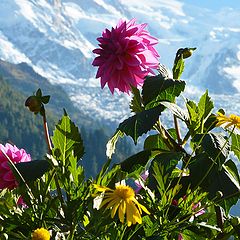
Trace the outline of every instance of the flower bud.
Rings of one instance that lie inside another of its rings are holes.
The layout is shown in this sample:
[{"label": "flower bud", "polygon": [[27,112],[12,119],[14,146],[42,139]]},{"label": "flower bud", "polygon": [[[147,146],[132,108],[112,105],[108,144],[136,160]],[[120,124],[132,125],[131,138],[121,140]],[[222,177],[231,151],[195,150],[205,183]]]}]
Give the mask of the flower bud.
[{"label": "flower bud", "polygon": [[40,112],[42,106],[42,102],[41,101],[38,97],[34,96],[30,96],[30,98],[29,96],[25,102],[25,106],[29,108],[30,111],[35,113],[35,114],[39,112]]},{"label": "flower bud", "polygon": [[188,58],[192,55],[193,51],[197,48],[184,48],[182,51],[183,60],[184,59]]}]

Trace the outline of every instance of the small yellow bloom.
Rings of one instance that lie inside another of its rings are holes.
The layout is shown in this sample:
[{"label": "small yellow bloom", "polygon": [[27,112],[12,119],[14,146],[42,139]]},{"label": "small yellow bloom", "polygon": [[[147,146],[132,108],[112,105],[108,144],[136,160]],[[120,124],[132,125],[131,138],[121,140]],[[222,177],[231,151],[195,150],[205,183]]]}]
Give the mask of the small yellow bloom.
[{"label": "small yellow bloom", "polygon": [[32,240],[50,240],[50,235],[49,231],[43,228],[39,228],[35,230],[32,234]]},{"label": "small yellow bloom", "polygon": [[216,117],[218,122],[217,122],[216,126],[221,126],[222,124],[224,128],[229,128],[230,126],[234,126],[240,129],[240,116],[234,115],[235,114],[230,114],[229,117],[228,117],[223,114],[219,112],[218,111],[218,116]]},{"label": "small yellow bloom", "polygon": [[128,226],[130,226],[137,223],[141,224],[142,223],[142,219],[141,215],[143,210],[145,213],[150,214],[150,212],[142,205],[136,200],[134,191],[131,187],[123,185],[119,185],[115,187],[115,190],[106,187],[95,185],[95,188],[100,192],[104,192],[104,195],[102,203],[101,202],[100,208],[106,205],[106,209],[112,208],[111,209],[111,216],[113,219],[118,209],[118,216],[121,222],[124,223],[124,218],[126,214],[126,221]]}]

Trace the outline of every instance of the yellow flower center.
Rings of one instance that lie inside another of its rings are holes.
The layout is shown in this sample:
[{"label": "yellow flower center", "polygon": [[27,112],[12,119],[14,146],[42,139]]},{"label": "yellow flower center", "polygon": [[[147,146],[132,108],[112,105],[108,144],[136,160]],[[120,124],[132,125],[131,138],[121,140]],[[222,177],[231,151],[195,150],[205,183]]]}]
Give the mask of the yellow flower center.
[{"label": "yellow flower center", "polygon": [[43,228],[39,228],[35,230],[32,234],[32,240],[50,240],[50,235],[49,231]]},{"label": "yellow flower center", "polygon": [[135,194],[133,189],[131,187],[127,186],[119,185],[120,186],[116,186],[116,188],[113,193],[113,194],[118,196],[120,198],[124,200],[125,200],[129,199],[134,198]]}]

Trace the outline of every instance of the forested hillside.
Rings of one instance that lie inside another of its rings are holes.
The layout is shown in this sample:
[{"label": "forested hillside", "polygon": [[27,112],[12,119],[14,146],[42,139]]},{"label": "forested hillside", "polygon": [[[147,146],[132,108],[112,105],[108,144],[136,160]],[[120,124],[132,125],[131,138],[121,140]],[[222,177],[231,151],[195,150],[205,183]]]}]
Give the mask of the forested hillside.
[{"label": "forested hillside", "polygon": [[[83,158],[83,162],[85,169],[87,175],[95,175],[106,160],[105,150],[106,152],[106,144],[112,133],[103,126],[97,126],[97,121],[93,122],[91,118],[78,111],[73,105],[65,92],[59,86],[51,85],[48,80],[35,73],[32,68],[25,64],[14,65],[0,60],[1,89],[0,87],[0,142],[3,144],[7,142],[11,142],[19,147],[24,148],[30,153],[33,159],[42,159],[47,150],[45,142],[41,116],[32,114],[24,105],[26,98],[34,93],[38,88],[42,89],[44,95],[51,95],[50,102],[46,107],[48,123],[51,135],[55,125],[63,113],[64,107],[72,120],[73,119],[78,126],[82,136],[85,148],[85,154]],[[132,147],[124,140],[118,144],[119,151],[117,151],[114,162],[121,161],[125,157],[130,155],[132,151]]]}]

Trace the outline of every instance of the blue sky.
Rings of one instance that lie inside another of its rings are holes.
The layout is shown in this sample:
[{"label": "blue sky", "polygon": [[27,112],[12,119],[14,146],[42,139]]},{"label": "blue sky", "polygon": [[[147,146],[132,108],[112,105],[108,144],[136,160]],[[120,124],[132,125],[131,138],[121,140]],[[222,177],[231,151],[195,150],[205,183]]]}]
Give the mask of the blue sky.
[{"label": "blue sky", "polygon": [[211,9],[218,10],[222,8],[223,7],[239,8],[240,10],[240,0],[184,0],[185,3],[189,3],[193,5],[199,6]]}]

